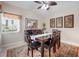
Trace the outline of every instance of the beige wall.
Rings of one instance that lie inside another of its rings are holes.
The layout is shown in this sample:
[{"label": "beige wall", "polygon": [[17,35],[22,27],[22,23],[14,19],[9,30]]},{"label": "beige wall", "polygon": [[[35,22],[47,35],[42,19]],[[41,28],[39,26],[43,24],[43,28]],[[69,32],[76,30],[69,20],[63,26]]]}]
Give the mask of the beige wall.
[{"label": "beige wall", "polygon": [[39,17],[42,16],[44,15],[40,15],[39,13],[39,15],[34,13],[35,12],[31,12],[30,10],[30,12],[16,7],[11,5],[5,4],[3,4],[3,11],[8,12],[14,13],[20,15],[22,15],[21,25],[20,23],[21,27],[21,28],[20,32],[16,33],[2,33],[2,40],[3,46],[9,46],[11,44],[18,43],[18,45],[24,43],[24,36],[25,22],[25,18],[27,17],[28,18],[37,19],[38,21],[38,27],[41,28],[42,28],[42,23],[45,22],[46,24],[46,26],[47,30],[45,31],[51,32],[53,28],[50,28],[50,20],[48,19],[55,17],[55,18],[58,17],[67,15],[74,14],[74,28],[57,28],[62,31],[60,32],[62,33],[61,36],[61,40],[66,42],[69,43],[79,46],[79,35],[78,37],[79,33],[79,6],[77,5],[61,5],[54,7],[51,9],[49,10],[51,11],[53,11],[49,13],[49,15],[47,15],[48,13],[46,13],[47,17],[46,15],[45,17],[45,13],[44,16],[44,17]]},{"label": "beige wall", "polygon": [[17,6],[14,6],[2,3],[3,5],[3,12],[7,12],[16,14],[21,15],[22,15],[22,19],[20,23],[20,32],[14,33],[2,33],[2,45],[5,47],[7,47],[17,43],[18,44],[23,44],[24,42],[24,37],[25,23],[25,19],[26,17],[29,18],[38,20],[38,28],[42,27],[41,26],[40,24],[43,22],[40,21],[39,23],[39,19],[42,20],[39,18],[35,17],[35,15],[30,12],[27,11],[16,7]]},{"label": "beige wall", "polygon": [[[72,14],[74,14],[74,28],[58,28],[57,29],[61,30],[61,40],[67,43],[68,43],[79,46],[79,5],[75,4],[76,5],[69,4],[71,5],[64,5],[56,6],[56,7],[52,15],[53,16],[51,16],[47,19],[46,20],[46,26],[47,24],[46,28],[47,26],[47,31],[53,32],[52,31],[53,28],[50,28],[50,20],[48,19],[53,18],[69,15]],[[54,8],[53,7],[53,9],[54,9]],[[55,28],[55,29],[56,29],[56,28]]]}]

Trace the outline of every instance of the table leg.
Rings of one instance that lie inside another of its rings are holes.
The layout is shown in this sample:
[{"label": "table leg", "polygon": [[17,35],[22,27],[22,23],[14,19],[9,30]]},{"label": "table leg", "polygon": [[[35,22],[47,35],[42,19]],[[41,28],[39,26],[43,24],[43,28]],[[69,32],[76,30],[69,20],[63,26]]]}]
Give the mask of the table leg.
[{"label": "table leg", "polygon": [[41,57],[44,57],[44,44],[45,43],[41,42]]},{"label": "table leg", "polygon": [[31,48],[31,55],[33,58],[33,48]]},{"label": "table leg", "polygon": [[50,39],[49,51],[49,57],[51,57],[51,41]]}]

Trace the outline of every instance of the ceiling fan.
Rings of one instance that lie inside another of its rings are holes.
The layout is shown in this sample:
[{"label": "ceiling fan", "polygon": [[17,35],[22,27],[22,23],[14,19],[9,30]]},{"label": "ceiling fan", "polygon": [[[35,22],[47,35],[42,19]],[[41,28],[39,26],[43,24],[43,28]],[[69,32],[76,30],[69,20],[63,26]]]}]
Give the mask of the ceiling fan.
[{"label": "ceiling fan", "polygon": [[57,5],[58,4],[54,1],[33,1],[36,3],[41,4],[43,4],[36,9],[44,9],[49,10],[51,5],[52,6]]}]

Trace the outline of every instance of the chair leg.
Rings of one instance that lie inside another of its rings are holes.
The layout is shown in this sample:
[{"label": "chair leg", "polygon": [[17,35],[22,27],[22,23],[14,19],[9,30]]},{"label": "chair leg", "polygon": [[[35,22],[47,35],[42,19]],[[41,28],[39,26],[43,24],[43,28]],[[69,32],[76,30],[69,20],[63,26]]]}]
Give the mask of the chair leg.
[{"label": "chair leg", "polygon": [[60,38],[59,40],[59,48],[60,46]]},{"label": "chair leg", "polygon": [[29,56],[29,46],[28,49],[27,55]]},{"label": "chair leg", "polygon": [[41,48],[41,57],[44,57],[44,48]]},{"label": "chair leg", "polygon": [[57,52],[56,51],[56,43],[54,43],[53,48],[53,53]]},{"label": "chair leg", "polygon": [[58,39],[57,44],[58,50],[60,46],[60,39],[59,41]]},{"label": "chair leg", "polygon": [[31,50],[31,55],[33,58],[33,47]]},{"label": "chair leg", "polygon": [[44,45],[42,41],[41,44],[41,57],[44,57],[44,46],[42,45]]},{"label": "chair leg", "polygon": [[51,57],[51,47],[49,47],[49,57]]}]

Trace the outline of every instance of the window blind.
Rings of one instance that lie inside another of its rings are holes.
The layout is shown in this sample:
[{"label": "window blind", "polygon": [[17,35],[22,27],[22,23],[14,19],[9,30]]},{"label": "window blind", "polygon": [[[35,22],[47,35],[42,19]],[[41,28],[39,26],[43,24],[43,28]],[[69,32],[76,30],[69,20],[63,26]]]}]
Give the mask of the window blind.
[{"label": "window blind", "polygon": [[16,20],[20,20],[21,18],[21,16],[19,15],[14,14],[10,13],[4,12],[3,16],[7,18],[13,19]]}]

